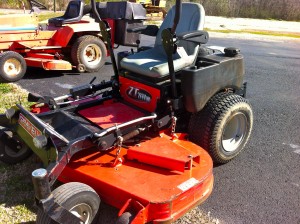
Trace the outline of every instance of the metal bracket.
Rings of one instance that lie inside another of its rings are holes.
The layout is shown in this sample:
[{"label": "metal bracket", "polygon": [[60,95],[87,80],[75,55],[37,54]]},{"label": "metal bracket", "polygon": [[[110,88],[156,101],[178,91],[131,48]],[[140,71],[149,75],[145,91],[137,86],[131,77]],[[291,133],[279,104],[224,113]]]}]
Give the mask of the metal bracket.
[{"label": "metal bracket", "polygon": [[245,98],[246,98],[247,88],[247,82],[244,82],[242,87],[235,92],[236,94],[241,96]]},{"label": "metal bracket", "polygon": [[67,223],[78,224],[82,224],[84,223],[80,218],[76,216],[72,213],[54,201],[54,199],[52,195],[50,197],[44,200],[39,201],[39,209],[42,209],[48,216],[51,220],[51,224],[58,224],[56,223],[63,224]]},{"label": "metal bracket", "polygon": [[177,39],[175,34],[170,31],[172,30],[168,29],[164,29],[162,32],[162,41],[164,49],[167,55],[169,71],[170,79],[171,79],[172,91],[172,98],[175,99],[178,97],[176,85],[175,74],[173,59],[172,54],[173,56],[174,51],[176,52],[177,47],[176,43]]},{"label": "metal bracket", "polygon": [[84,223],[80,218],[76,216],[66,209],[54,201],[54,199],[50,189],[50,186],[48,172],[44,169],[40,169],[34,170],[32,173],[32,179],[34,187],[36,200],[38,206],[51,220],[51,224],[57,223],[61,224],[70,223],[80,224]]}]

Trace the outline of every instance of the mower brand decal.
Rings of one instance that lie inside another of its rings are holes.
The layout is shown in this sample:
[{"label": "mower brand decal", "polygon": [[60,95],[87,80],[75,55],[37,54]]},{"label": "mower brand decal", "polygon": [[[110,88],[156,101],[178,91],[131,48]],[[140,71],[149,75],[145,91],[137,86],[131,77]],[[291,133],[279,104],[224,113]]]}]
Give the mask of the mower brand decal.
[{"label": "mower brand decal", "polygon": [[183,191],[183,192],[188,190],[200,182],[194,178],[190,178],[190,179],[177,186],[179,189]]},{"label": "mower brand decal", "polygon": [[18,123],[19,121],[19,123],[33,138],[42,134],[41,131],[36,128],[24,115],[20,113]]},{"label": "mower brand decal", "polygon": [[141,89],[135,88],[137,87],[131,87],[131,86],[127,89],[126,93],[130,98],[134,100],[143,102],[150,103],[152,98],[150,94],[146,91]]}]

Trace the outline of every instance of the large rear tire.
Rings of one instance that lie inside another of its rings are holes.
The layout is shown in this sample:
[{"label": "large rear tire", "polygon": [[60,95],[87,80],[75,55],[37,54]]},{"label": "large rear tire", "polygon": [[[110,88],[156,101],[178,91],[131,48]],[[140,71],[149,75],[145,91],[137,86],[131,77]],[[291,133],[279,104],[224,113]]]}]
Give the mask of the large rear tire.
[{"label": "large rear tire", "polygon": [[[75,215],[83,219],[84,223],[88,224],[92,223],[95,218],[97,217],[97,213],[100,205],[100,199],[98,195],[92,188],[85,184],[77,182],[69,182],[71,183],[64,184],[55,189],[52,193],[55,201],[69,211]],[[50,224],[51,222],[50,218],[40,208],[37,213],[37,217],[36,224]]]},{"label": "large rear tire", "polygon": [[[79,68],[83,68],[88,72],[95,72],[99,70],[104,64],[107,53],[106,47],[102,40],[99,38],[95,36],[89,35],[85,35],[78,38],[73,45],[71,49],[71,57],[74,64],[76,66]],[[78,70],[79,72],[83,72],[85,70],[79,69]]]},{"label": "large rear tire", "polygon": [[11,51],[7,51],[0,54],[0,81],[3,82],[14,82],[20,80],[25,74],[27,67],[25,60],[22,55],[16,52]]},{"label": "large rear tire", "polygon": [[251,106],[246,99],[238,95],[230,93],[220,93],[211,98],[203,110],[191,116],[189,124],[189,134],[191,140],[208,151],[215,163],[223,164],[228,162],[237,156],[242,151],[248,140],[252,131],[253,119],[253,114]]}]

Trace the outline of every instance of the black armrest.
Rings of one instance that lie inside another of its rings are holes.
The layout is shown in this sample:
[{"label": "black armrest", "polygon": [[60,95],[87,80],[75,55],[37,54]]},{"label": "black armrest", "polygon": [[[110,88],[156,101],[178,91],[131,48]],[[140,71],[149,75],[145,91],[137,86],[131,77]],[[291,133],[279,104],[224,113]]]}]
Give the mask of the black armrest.
[{"label": "black armrest", "polygon": [[196,31],[190,31],[182,33],[181,33],[178,35],[177,36],[179,40],[182,40],[194,42],[200,44],[206,44],[208,41],[209,37],[208,32],[200,30]]},{"label": "black armrest", "polygon": [[158,32],[159,28],[155,25],[146,25],[148,26],[144,26],[133,28],[128,28],[127,31],[129,33],[138,33],[150,36],[156,36]]}]

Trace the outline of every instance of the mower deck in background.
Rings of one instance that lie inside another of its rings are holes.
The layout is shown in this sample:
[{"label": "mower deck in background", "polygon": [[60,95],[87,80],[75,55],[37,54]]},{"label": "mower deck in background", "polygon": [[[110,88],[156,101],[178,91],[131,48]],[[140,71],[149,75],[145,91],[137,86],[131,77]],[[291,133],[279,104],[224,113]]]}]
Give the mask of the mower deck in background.
[{"label": "mower deck in background", "polygon": [[[101,200],[119,209],[118,224],[138,223],[172,223],[198,204],[203,203],[213,190],[213,161],[220,164],[229,162],[241,152],[250,137],[253,119],[251,107],[246,99],[246,83],[243,83],[244,74],[243,57],[236,48],[225,48],[221,51],[201,46],[208,42],[208,33],[203,31],[204,19],[204,8],[199,4],[176,1],[176,5],[168,13],[160,29],[152,25],[127,27],[123,41],[133,41],[129,34],[145,34],[157,37],[153,48],[139,47],[137,52],[119,52],[117,60],[114,56],[108,24],[100,20],[95,1],[92,0],[92,11],[100,23],[103,38],[108,48],[115,74],[110,80],[95,84],[93,79],[90,83],[72,88],[67,95],[56,98],[29,93],[28,100],[36,103],[29,111],[17,104],[0,117],[0,125],[4,127],[1,131],[0,152],[0,159],[4,162],[13,164],[24,160],[32,151],[43,161],[44,167],[33,171],[32,178],[35,190],[35,196],[39,209],[37,216],[37,223],[91,223],[102,217],[97,217]],[[65,184],[50,190],[57,179]],[[121,2],[114,6],[128,3]]]}]

